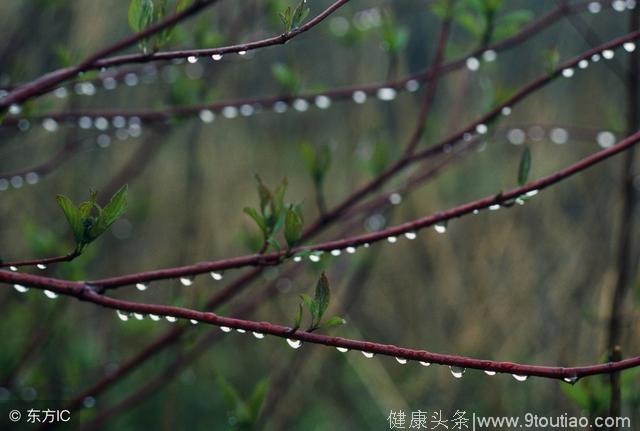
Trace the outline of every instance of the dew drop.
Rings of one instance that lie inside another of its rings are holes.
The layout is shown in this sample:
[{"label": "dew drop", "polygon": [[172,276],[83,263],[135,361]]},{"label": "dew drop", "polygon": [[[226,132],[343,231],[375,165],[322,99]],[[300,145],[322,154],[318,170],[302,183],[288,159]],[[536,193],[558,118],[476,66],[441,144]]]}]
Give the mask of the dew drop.
[{"label": "dew drop", "polygon": [[349,350],[348,348],[340,347],[336,347],[336,348],[339,352],[344,353],[348,352]]},{"label": "dew drop", "polygon": [[169,315],[165,316],[165,319],[169,322],[173,323],[177,321],[177,318],[173,316],[167,316]]},{"label": "dew drop", "polygon": [[190,319],[190,323],[194,325],[197,325],[199,322],[198,321],[194,319]]},{"label": "dew drop", "polygon": [[607,60],[614,58],[615,54],[616,53],[612,50],[606,50],[602,51],[602,57]]},{"label": "dew drop", "polygon": [[246,330],[239,328],[235,330],[239,333],[246,333]]},{"label": "dew drop", "polygon": [[142,320],[144,319],[144,315],[140,313],[133,313],[134,318],[138,320]]},{"label": "dew drop", "polygon": [[447,229],[447,227],[446,223],[437,223],[434,225],[434,229],[437,233],[442,234],[446,233]]},{"label": "dew drop", "polygon": [[222,114],[224,118],[231,119],[236,118],[238,114],[238,111],[236,107],[232,106],[227,106],[222,109]]},{"label": "dew drop", "polygon": [[223,275],[221,272],[217,272],[213,271],[209,273],[211,274],[210,275],[214,280],[219,281],[223,279]]},{"label": "dew drop", "polygon": [[297,349],[301,347],[302,343],[300,340],[296,340],[287,338],[286,340],[289,346],[294,349]]},{"label": "dew drop", "polygon": [[58,294],[55,293],[55,292],[48,290],[44,290],[43,292],[46,297],[50,299],[54,299],[58,298]]},{"label": "dew drop", "polygon": [[19,105],[15,104],[11,104],[9,108],[9,113],[13,115],[17,115],[21,113],[22,109]]},{"label": "dew drop", "polygon": [[424,367],[428,367],[432,364],[431,363],[423,361],[419,361],[419,364]]},{"label": "dew drop", "polygon": [[337,249],[335,249],[330,252],[332,256],[336,256],[336,257],[341,255],[341,250]]},{"label": "dew drop", "polygon": [[562,128],[553,128],[550,133],[550,138],[553,143],[558,144],[564,144],[568,141],[569,137],[569,135],[566,129]]},{"label": "dew drop", "polygon": [[398,205],[400,204],[402,200],[402,196],[398,193],[391,193],[389,196],[389,202],[393,205]]},{"label": "dew drop", "polygon": [[313,262],[319,262],[320,260],[320,256],[316,254],[312,254],[310,255],[309,256],[309,260],[311,260]]},{"label": "dew drop", "polygon": [[294,262],[300,262],[302,261],[302,257],[300,256],[294,256],[293,259]]},{"label": "dew drop", "polygon": [[365,357],[371,359],[369,358],[373,358],[375,354],[372,352],[362,351],[362,353]]},{"label": "dew drop", "polygon": [[240,50],[242,51],[238,51],[238,55],[243,56],[247,54],[247,51],[245,50]]},{"label": "dew drop", "polygon": [[345,249],[347,253],[352,254],[354,254],[356,252],[356,248],[352,246],[350,246]]},{"label": "dew drop", "polygon": [[198,59],[196,56],[189,56],[188,58],[187,56],[187,60],[190,64],[194,64],[197,63]]},{"label": "dew drop", "polygon": [[160,316],[154,314],[150,314],[149,316],[151,320],[155,321],[159,321],[160,320]]},{"label": "dew drop", "polygon": [[367,94],[364,91],[358,90],[353,93],[352,97],[355,103],[361,104],[366,102],[367,98]]},{"label": "dew drop", "polygon": [[135,287],[136,285],[137,290],[142,291],[144,291],[148,289],[148,284],[144,283],[136,283]]},{"label": "dew drop", "polygon": [[287,103],[283,101],[278,101],[274,103],[273,108],[276,113],[283,113],[287,111],[288,107]]},{"label": "dew drop", "polygon": [[30,172],[25,175],[25,180],[28,184],[32,185],[38,183],[39,181],[39,177],[38,173],[34,172]]},{"label": "dew drop", "polygon": [[573,385],[574,384],[579,380],[578,376],[569,376],[571,377],[566,377],[563,379],[565,382]]},{"label": "dew drop", "polygon": [[420,85],[418,81],[413,79],[408,81],[407,82],[405,86],[406,90],[410,92],[414,92],[418,90]]},{"label": "dew drop", "polygon": [[14,284],[13,286],[15,290],[19,292],[20,293],[25,293],[30,289],[22,285],[18,284]]},{"label": "dew drop", "polygon": [[473,57],[468,57],[470,58],[467,58],[465,63],[468,70],[472,71],[476,71],[478,70],[480,66],[480,62],[477,58]]},{"label": "dew drop", "polygon": [[376,95],[379,100],[386,101],[390,101],[394,99],[395,99],[397,93],[395,89],[387,87],[383,88],[381,88],[377,90]]},{"label": "dew drop", "polygon": [[193,285],[194,279],[193,277],[180,277],[180,279],[179,280],[182,285],[186,287],[191,286]]},{"label": "dew drop", "polygon": [[626,4],[625,0],[616,0],[612,2],[612,8],[617,12],[622,12],[626,10]]},{"label": "dew drop", "polygon": [[214,54],[210,57],[215,61],[219,61],[222,60],[223,56],[222,54]]},{"label": "dew drop", "polygon": [[488,132],[488,128],[487,125],[480,123],[482,124],[478,124],[475,129],[478,134],[485,134]]},{"label": "dew drop", "polygon": [[395,236],[389,236],[387,239],[388,242],[393,244],[397,242],[397,237]]},{"label": "dew drop", "polygon": [[225,326],[221,326],[220,328],[223,332],[227,333],[231,332],[231,328]]},{"label": "dew drop", "polygon": [[575,73],[574,69],[570,68],[567,68],[562,70],[562,74],[565,78],[569,78],[573,77]]},{"label": "dew drop", "polygon": [[260,339],[264,339],[265,335],[261,333],[257,332],[254,332],[252,333],[255,338]]},{"label": "dew drop", "polygon": [[36,265],[38,269],[43,270],[44,270],[48,267],[44,264],[38,264]]},{"label": "dew drop", "polygon": [[535,189],[524,194],[528,197],[532,197],[538,194],[539,192],[539,190]]},{"label": "dew drop", "polygon": [[488,370],[484,370],[484,373],[489,376],[493,376],[497,374],[496,373],[495,371]]},{"label": "dew drop", "polygon": [[588,11],[593,14],[596,14],[600,12],[602,8],[601,4],[599,2],[595,1],[588,4]]},{"label": "dew drop", "polygon": [[508,106],[506,106],[501,109],[501,113],[503,116],[507,116],[511,115],[512,111],[512,108]]},{"label": "dew drop", "polygon": [[402,365],[406,364],[407,363],[407,359],[397,357],[395,358],[398,363]]},{"label": "dew drop", "polygon": [[18,270],[18,268],[17,267],[12,265],[13,266],[9,266],[10,271],[17,272]]},{"label": "dew drop", "polygon": [[601,58],[599,54],[596,53],[591,56],[591,61],[594,62],[598,62],[600,59]]},{"label": "dew drop", "polygon": [[315,97],[315,102],[316,106],[320,109],[326,109],[330,107],[331,105],[331,100],[329,97],[322,95]]},{"label": "dew drop", "polygon": [[299,112],[303,112],[307,111],[309,107],[309,103],[304,99],[296,99],[292,104],[293,108]]},{"label": "dew drop", "polygon": [[488,206],[489,210],[494,211],[498,210],[502,207],[501,206],[500,204],[494,204],[492,205]]},{"label": "dew drop", "polygon": [[527,380],[528,378],[528,376],[524,375],[513,374],[514,379],[520,382],[523,382]]},{"label": "dew drop", "polygon": [[42,125],[45,130],[49,132],[54,132],[59,129],[58,128],[58,123],[55,119],[51,118],[47,118],[42,121]]},{"label": "dew drop", "polygon": [[414,232],[407,232],[404,234],[407,239],[411,240],[415,240],[417,238],[417,234]]},{"label": "dew drop", "polygon": [[240,108],[240,114],[245,117],[248,117],[254,114],[255,113],[255,109],[252,105],[248,104],[243,104]]},{"label": "dew drop", "polygon": [[129,314],[120,310],[117,310],[116,313],[118,317],[121,321],[128,321],[129,319]]},{"label": "dew drop", "polygon": [[603,132],[599,132],[596,138],[598,145],[599,145],[603,148],[608,148],[614,145],[616,139],[614,134],[608,131],[601,131]]},{"label": "dew drop", "polygon": [[578,62],[578,68],[582,69],[586,69],[587,68],[589,64],[588,60],[584,59]]},{"label": "dew drop", "polygon": [[454,366],[450,366],[450,371],[452,375],[456,378],[462,378],[466,370],[465,369],[465,368]]},{"label": "dew drop", "polygon": [[204,109],[199,112],[199,116],[201,120],[205,123],[210,123],[214,121],[215,117],[215,115],[211,110],[207,109]]},{"label": "dew drop", "polygon": [[623,44],[623,48],[628,52],[631,52],[635,51],[636,47],[635,43],[631,42],[627,42]]}]

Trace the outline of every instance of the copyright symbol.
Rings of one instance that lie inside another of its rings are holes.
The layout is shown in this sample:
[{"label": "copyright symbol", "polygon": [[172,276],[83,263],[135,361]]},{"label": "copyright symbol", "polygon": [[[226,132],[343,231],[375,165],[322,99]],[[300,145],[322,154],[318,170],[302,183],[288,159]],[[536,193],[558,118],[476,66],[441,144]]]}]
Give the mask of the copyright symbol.
[{"label": "copyright symbol", "polygon": [[21,415],[20,411],[16,410],[11,410],[9,413],[9,418],[11,422],[17,422],[21,419]]}]

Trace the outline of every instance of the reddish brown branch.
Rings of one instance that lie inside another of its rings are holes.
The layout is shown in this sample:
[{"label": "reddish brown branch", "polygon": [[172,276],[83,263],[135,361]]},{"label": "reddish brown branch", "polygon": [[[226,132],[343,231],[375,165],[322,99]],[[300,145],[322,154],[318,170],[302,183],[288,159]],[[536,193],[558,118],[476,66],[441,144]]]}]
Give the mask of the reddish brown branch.
[{"label": "reddish brown branch", "polygon": [[26,286],[51,290],[58,294],[70,296],[108,308],[126,312],[174,317],[180,319],[186,319],[217,326],[254,332],[314,344],[343,348],[410,360],[443,365],[527,376],[534,376],[557,379],[568,379],[572,381],[585,376],[604,374],[640,366],[640,356],[620,361],[594,365],[575,367],[553,367],[484,360],[461,356],[441,354],[399,347],[392,345],[328,336],[310,332],[294,331],[289,327],[273,324],[220,316],[210,312],[202,312],[180,307],[139,303],[107,297],[98,293],[88,285],[79,282],[71,283],[34,275],[4,271],[0,271],[0,279],[5,282],[16,283]]}]

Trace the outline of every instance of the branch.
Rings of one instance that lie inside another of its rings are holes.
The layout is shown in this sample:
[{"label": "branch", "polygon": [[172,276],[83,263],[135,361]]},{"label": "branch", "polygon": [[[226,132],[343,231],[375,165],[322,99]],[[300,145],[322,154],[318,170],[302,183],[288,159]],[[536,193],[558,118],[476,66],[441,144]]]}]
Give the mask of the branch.
[{"label": "branch", "polygon": [[640,356],[624,360],[595,365],[565,368],[492,361],[404,348],[391,345],[323,335],[313,332],[295,331],[285,326],[221,316],[210,312],[202,312],[180,307],[139,303],[107,297],[96,292],[92,287],[78,282],[69,284],[61,283],[57,280],[45,277],[0,271],[1,280],[41,289],[48,289],[58,294],[70,296],[108,308],[125,312],[166,316],[214,325],[238,330],[270,335],[290,340],[354,350],[409,360],[458,367],[513,374],[520,376],[533,376],[557,379],[565,379],[573,383],[579,378],[592,375],[604,374],[640,366]]},{"label": "branch", "polygon": [[183,20],[196,14],[205,8],[214,5],[219,0],[196,0],[193,4],[181,11],[164,19],[142,31],[129,36],[99,51],[88,57],[76,66],[61,69],[51,72],[12,91],[0,100],[0,113],[6,111],[10,105],[22,103],[49,90],[58,84],[84,71],[95,69],[99,60],[131,46],[163,30],[171,27]]}]

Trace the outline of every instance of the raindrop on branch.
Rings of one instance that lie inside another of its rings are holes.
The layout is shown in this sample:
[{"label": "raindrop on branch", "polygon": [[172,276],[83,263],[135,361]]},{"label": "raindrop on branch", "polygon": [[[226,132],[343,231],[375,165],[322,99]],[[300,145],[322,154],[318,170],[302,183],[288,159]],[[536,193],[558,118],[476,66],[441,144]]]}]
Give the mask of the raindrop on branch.
[{"label": "raindrop on branch", "polygon": [[462,378],[466,370],[464,368],[456,366],[450,366],[450,371],[452,375],[456,378]]},{"label": "raindrop on branch", "polygon": [[300,348],[302,344],[302,341],[298,340],[291,339],[287,338],[286,340],[288,344],[291,348],[296,349]]}]

